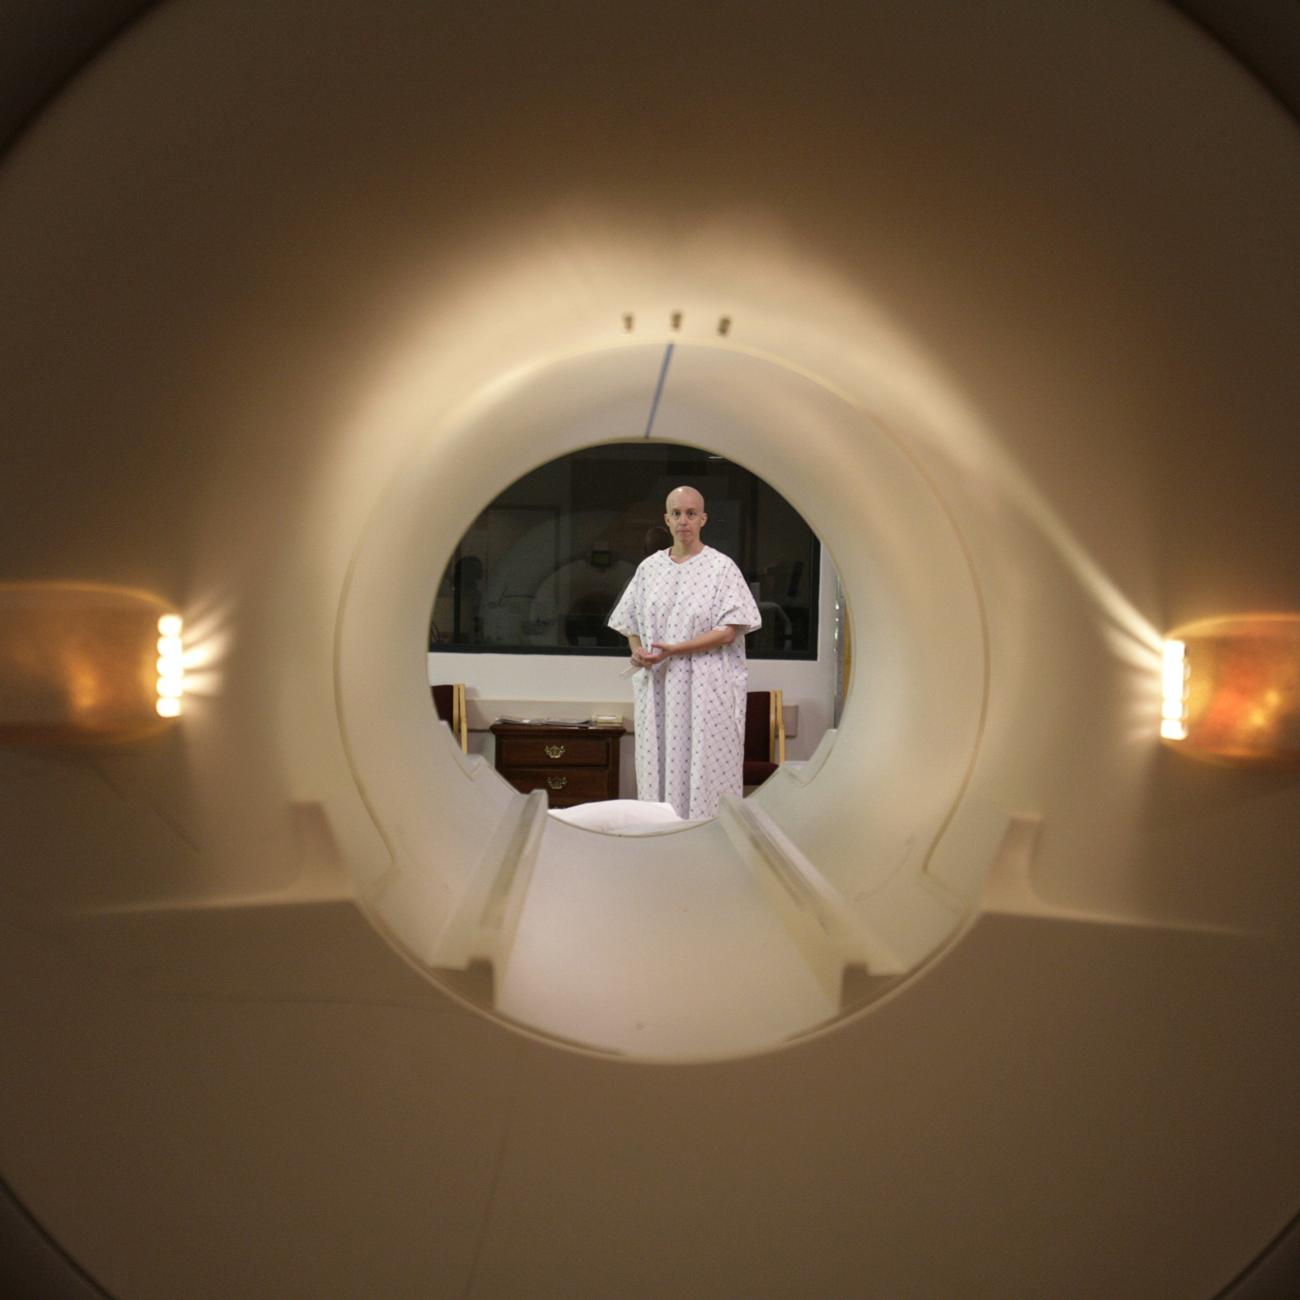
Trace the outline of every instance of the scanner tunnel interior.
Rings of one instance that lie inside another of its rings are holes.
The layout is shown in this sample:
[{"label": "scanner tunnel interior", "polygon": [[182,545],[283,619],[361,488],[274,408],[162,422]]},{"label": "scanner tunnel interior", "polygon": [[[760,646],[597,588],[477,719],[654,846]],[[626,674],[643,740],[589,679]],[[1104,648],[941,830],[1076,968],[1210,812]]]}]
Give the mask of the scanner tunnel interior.
[{"label": "scanner tunnel interior", "polygon": [[[7,399],[5,577],[16,584],[78,580],[147,591],[184,615],[191,681],[182,718],[160,735],[118,747],[2,748],[6,1021],[0,1171],[37,1223],[112,1295],[1086,1295],[1217,1294],[1296,1212],[1300,885],[1295,775],[1196,765],[1159,742],[1160,643],[1167,628],[1212,614],[1296,609],[1296,443],[1300,157],[1294,123],[1204,36],[1162,5],[939,7],[922,23],[909,5],[833,6],[821,23],[744,24],[740,60],[724,15],[675,6],[632,41],[607,9],[459,14],[416,3],[222,5],[158,4],[77,76],[8,150],[0,170],[0,365]],[[651,435],[704,447],[763,475],[805,516],[833,558],[853,614],[855,673],[841,724],[812,759],[778,774],[731,817],[672,835],[612,838],[558,824],[448,742],[428,703],[428,607],[448,555],[483,505],[527,470],[577,448],[642,437],[669,343],[673,349]],[[505,944],[456,970],[439,956],[449,923],[509,844],[532,853]],[[810,893],[782,900],[792,862]]]}]

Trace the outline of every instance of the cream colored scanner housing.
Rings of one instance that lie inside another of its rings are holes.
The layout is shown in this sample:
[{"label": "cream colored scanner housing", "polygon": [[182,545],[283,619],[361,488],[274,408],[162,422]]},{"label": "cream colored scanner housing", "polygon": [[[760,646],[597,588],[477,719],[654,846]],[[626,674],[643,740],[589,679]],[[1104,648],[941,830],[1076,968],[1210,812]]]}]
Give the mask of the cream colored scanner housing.
[{"label": "cream colored scanner housing", "polygon": [[[810,16],[672,5],[640,20],[614,6],[457,11],[408,0],[229,5],[196,0],[154,6],[27,125],[0,168],[0,366],[7,408],[1,548],[9,581],[83,580],[148,590],[184,615],[187,647],[202,655],[181,719],[154,740],[96,751],[0,750],[5,1051],[0,1172],[39,1224],[115,1297],[1215,1295],[1258,1255],[1300,1207],[1297,1046],[1300,820],[1290,778],[1189,764],[1159,742],[1161,633],[1195,617],[1298,608],[1295,524],[1300,139],[1294,122],[1212,41],[1164,6],[833,6]],[[805,767],[779,774],[731,821],[638,842],[530,822],[525,800],[448,744],[427,702],[426,619],[446,556],[486,501],[526,470],[574,448],[641,435],[667,343],[676,345],[653,435],[696,443],[764,475],[809,519],[835,560],[855,619],[855,678],[840,729]],[[438,963],[438,941],[481,866],[529,859],[527,894],[490,956],[494,1007]]]}]

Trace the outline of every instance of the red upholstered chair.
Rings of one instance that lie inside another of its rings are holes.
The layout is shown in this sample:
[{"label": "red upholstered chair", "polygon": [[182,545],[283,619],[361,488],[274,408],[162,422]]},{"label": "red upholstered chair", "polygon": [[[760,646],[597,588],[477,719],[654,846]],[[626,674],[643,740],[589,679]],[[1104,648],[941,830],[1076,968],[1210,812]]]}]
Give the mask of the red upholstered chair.
[{"label": "red upholstered chair", "polygon": [[464,684],[431,685],[431,692],[435,709],[440,720],[448,723],[455,738],[464,752],[468,752],[467,715]]},{"label": "red upholstered chair", "polygon": [[743,769],[743,784],[747,787],[759,785],[769,777],[785,759],[785,730],[782,691],[752,691],[747,693]]}]

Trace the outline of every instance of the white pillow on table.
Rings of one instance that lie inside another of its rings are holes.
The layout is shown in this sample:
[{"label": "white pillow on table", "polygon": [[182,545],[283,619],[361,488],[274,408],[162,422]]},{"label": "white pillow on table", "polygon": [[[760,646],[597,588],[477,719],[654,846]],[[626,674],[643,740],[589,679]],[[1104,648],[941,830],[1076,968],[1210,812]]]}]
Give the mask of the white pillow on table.
[{"label": "white pillow on table", "polygon": [[626,799],[616,799],[584,803],[566,808],[550,810],[549,815],[566,823],[586,829],[611,833],[632,831],[683,823],[669,803]]}]

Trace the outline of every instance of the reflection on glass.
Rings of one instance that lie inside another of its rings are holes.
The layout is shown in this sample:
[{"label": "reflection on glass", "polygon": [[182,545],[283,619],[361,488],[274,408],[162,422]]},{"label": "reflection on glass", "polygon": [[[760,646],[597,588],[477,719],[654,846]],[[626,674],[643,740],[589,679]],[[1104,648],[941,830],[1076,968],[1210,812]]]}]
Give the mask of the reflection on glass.
[{"label": "reflection on glass", "polygon": [[430,651],[626,655],[626,641],[606,625],[609,613],[644,557],[673,543],[663,523],[664,496],[680,483],[695,483],[708,501],[710,545],[735,559],[759,605],[764,625],[746,643],[750,658],[812,659],[816,657],[819,547],[813,531],[775,489],[748,471],[698,448],[658,442],[610,444],[578,452],[540,467],[514,483],[484,509],[462,539],[443,574],[434,605],[429,642]]}]

